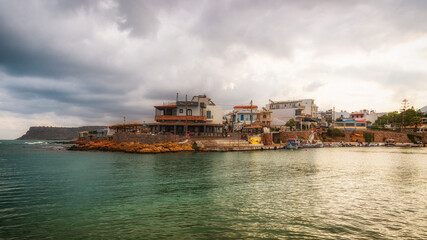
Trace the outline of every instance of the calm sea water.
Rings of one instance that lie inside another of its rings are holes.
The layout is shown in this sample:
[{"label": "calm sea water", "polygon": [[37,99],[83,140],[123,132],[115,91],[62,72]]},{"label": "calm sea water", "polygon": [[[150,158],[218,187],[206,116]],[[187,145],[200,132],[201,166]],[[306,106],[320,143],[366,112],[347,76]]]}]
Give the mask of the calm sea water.
[{"label": "calm sea water", "polygon": [[93,152],[72,152],[64,150],[61,145],[37,143],[27,141],[0,141],[0,239],[165,239],[383,239],[427,239],[427,149],[379,148],[344,148],[299,150],[294,152],[284,150],[257,152],[164,154],[151,155]]}]

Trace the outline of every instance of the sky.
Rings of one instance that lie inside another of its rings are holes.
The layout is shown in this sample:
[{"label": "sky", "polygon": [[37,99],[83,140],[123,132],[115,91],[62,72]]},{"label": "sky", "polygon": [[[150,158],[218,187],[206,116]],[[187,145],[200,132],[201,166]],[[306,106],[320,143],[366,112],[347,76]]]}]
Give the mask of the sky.
[{"label": "sky", "polygon": [[350,111],[367,109],[385,112],[399,110],[402,99],[407,98],[411,106],[421,108],[427,104],[427,1],[339,1],[279,1],[269,0],[201,1],[152,1],[76,0],[72,1],[38,0],[26,1],[0,0],[0,139],[14,139],[25,133],[30,126],[62,126],[107,125],[122,122],[125,115],[128,122],[154,122],[154,105],[175,100],[177,92],[181,98],[205,93],[218,105],[222,105],[225,111],[235,105],[249,104],[252,99],[257,106],[264,106],[270,100],[290,100],[312,98],[322,111],[333,108]]}]

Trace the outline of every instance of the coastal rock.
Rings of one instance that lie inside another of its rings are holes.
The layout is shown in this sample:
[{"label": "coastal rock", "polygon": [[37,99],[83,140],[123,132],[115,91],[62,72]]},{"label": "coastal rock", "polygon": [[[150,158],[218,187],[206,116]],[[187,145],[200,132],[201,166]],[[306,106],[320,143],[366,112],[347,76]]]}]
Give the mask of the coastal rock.
[{"label": "coastal rock", "polygon": [[179,144],[174,142],[168,143],[148,144],[144,144],[136,142],[124,143],[118,143],[111,141],[75,141],[75,145],[69,148],[69,150],[86,151],[116,151],[132,153],[156,153],[175,152],[194,151],[190,143]]}]

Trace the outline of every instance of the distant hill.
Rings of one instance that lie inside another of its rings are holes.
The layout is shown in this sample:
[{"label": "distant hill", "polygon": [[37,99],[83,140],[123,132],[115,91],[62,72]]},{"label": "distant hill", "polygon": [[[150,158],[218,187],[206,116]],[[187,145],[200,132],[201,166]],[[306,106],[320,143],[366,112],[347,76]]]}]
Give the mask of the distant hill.
[{"label": "distant hill", "polygon": [[427,111],[427,105],[423,107],[420,109],[421,112],[426,113]]},{"label": "distant hill", "polygon": [[105,128],[105,126],[84,126],[80,127],[71,128],[65,127],[30,127],[26,134],[17,139],[20,140],[70,140],[75,139],[79,137],[79,132],[86,131],[94,131],[100,129]]}]

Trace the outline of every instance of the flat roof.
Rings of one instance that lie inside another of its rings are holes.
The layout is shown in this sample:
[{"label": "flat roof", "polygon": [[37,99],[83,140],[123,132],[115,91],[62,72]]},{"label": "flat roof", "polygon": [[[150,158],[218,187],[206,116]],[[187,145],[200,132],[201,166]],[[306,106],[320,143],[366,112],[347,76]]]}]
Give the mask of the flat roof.
[{"label": "flat roof", "polygon": [[[251,106],[249,105],[247,106],[234,106],[235,110],[237,108],[249,108],[250,110]],[[258,106],[257,105],[253,105],[252,108],[258,108]]]},{"label": "flat roof", "polygon": [[109,126],[110,129],[121,129],[132,128],[144,126],[144,124],[138,123],[123,123],[121,124],[117,124]]},{"label": "flat roof", "polygon": [[175,108],[178,106],[175,104],[173,105],[163,105],[153,106],[156,108]]},{"label": "flat roof", "polygon": [[271,101],[270,104],[279,104],[288,103],[292,103],[299,102],[307,100],[314,101],[314,99],[301,99],[297,100],[293,100],[279,101],[275,101],[269,100]]},{"label": "flat roof", "polygon": [[[148,123],[149,126],[157,126],[155,125],[164,126],[175,126],[173,125],[180,126],[184,126],[187,124],[184,122],[158,122],[154,123]],[[187,125],[190,126],[213,126],[222,127],[225,125],[221,124],[217,124],[205,123],[200,123],[188,122]]]}]

